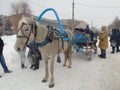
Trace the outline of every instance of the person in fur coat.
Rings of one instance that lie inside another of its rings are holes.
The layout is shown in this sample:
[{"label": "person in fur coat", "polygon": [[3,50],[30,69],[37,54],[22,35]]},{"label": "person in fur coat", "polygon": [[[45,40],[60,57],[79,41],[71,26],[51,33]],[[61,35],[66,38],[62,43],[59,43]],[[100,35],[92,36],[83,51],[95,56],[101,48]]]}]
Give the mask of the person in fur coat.
[{"label": "person in fur coat", "polygon": [[101,33],[99,37],[99,47],[101,51],[101,54],[97,56],[99,56],[101,58],[106,58],[106,50],[108,47],[108,34],[107,27],[106,26],[102,26],[101,29]]}]

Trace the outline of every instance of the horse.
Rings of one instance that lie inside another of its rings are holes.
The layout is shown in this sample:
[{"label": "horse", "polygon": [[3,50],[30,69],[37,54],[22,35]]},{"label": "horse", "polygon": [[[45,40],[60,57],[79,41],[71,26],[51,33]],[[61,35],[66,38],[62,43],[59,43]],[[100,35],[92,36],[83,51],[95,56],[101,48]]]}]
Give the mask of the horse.
[{"label": "horse", "polygon": [[[22,16],[22,17],[18,24],[17,32],[16,36],[17,35],[16,41],[14,47],[17,52],[19,52],[25,49],[27,45],[33,41],[33,40],[35,41],[38,46],[39,44],[39,51],[41,52],[42,58],[45,62],[45,75],[42,81],[43,83],[48,81],[49,75],[49,69],[50,69],[50,77],[49,88],[55,87],[54,86],[54,61],[56,54],[63,53],[64,55],[64,62],[63,66],[67,66],[69,68],[71,68],[72,63],[71,60],[72,44],[70,44],[67,40],[63,40],[62,35],[59,35],[59,37],[56,33],[55,35],[54,29],[51,27],[49,27],[49,29],[48,28],[44,26],[39,24],[39,22],[35,21],[32,17],[28,17]],[[65,30],[66,33],[66,37],[72,38],[72,32],[68,29]],[[52,30],[50,31],[49,31],[50,28]],[[49,66],[49,62],[50,62],[50,67]],[[48,62],[48,61],[50,58],[50,61]],[[47,38],[49,39],[46,40],[46,38]],[[47,44],[46,42],[47,41]],[[67,64],[68,62],[68,65]]]}]

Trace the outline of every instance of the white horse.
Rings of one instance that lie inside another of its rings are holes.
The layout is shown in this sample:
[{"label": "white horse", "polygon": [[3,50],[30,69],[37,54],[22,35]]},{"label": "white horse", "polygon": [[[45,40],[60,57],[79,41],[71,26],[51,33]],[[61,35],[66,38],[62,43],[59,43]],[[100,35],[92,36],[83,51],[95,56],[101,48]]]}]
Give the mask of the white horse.
[{"label": "white horse", "polygon": [[[65,57],[65,60],[63,66],[66,66],[67,60],[68,62],[68,66],[66,67],[71,68],[71,57],[72,45],[66,41],[65,41],[60,38],[59,37],[61,36],[57,36],[54,32],[53,30],[52,36],[52,40],[46,44],[42,46],[40,45],[39,49],[40,53],[41,51],[42,59],[45,60],[45,76],[42,81],[42,82],[46,82],[48,81],[49,73],[49,68],[50,70],[50,81],[49,86],[50,88],[54,87],[54,61],[56,54],[60,53],[58,52],[63,52]],[[34,39],[36,43],[40,43],[45,41],[46,40],[46,36],[51,36],[51,34],[49,35],[50,32],[48,32],[48,28],[41,25],[37,22],[36,22],[31,18],[30,18],[23,16],[21,20],[19,22],[17,32],[17,37],[16,42],[14,47],[17,52],[19,52],[25,49],[23,48],[26,48],[26,44],[27,45],[33,41]],[[66,33],[69,38],[72,38],[72,34],[70,30],[66,29],[68,30],[65,30]],[[48,63],[48,59],[50,59],[50,69]]]}]

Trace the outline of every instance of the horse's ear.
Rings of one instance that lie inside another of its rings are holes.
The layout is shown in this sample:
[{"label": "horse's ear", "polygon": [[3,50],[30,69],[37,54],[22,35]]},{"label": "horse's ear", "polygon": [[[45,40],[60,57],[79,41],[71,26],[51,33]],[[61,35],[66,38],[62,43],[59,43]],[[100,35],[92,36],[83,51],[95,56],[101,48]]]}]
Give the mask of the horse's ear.
[{"label": "horse's ear", "polygon": [[34,21],[34,16],[33,17],[32,15],[31,20]]},{"label": "horse's ear", "polygon": [[22,17],[23,18],[26,16],[23,14]]},{"label": "horse's ear", "polygon": [[34,16],[30,17],[28,22],[30,23],[28,24],[32,25],[34,22],[34,17],[32,17]]}]

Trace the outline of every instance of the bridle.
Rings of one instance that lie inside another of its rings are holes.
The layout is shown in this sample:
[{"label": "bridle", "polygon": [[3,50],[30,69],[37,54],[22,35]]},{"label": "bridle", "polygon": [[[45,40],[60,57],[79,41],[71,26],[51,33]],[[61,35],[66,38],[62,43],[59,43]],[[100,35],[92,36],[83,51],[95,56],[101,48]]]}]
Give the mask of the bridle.
[{"label": "bridle", "polygon": [[[36,29],[33,25],[32,23],[31,25],[24,23],[23,22],[21,26],[17,31],[17,36],[15,37],[20,38],[26,38],[27,39],[23,49],[26,47],[30,38],[30,36],[33,30],[36,30],[35,31],[34,38],[35,40],[36,35],[36,31],[37,33]],[[30,30],[29,34],[26,36],[23,31],[24,24],[25,25],[29,25],[31,27]],[[18,35],[18,32],[21,31],[22,35]],[[34,23],[35,23],[35,22],[34,21]],[[35,28],[35,29],[34,29],[34,28]]]},{"label": "bridle", "polygon": [[[30,33],[31,35],[31,29],[29,35],[27,36],[25,36],[24,32],[23,34],[23,29],[22,29],[24,25],[29,25],[25,23],[22,23],[21,27],[17,30],[17,38],[25,38],[29,39]],[[21,30],[22,35],[20,36],[19,34],[18,36],[18,32]]]}]

